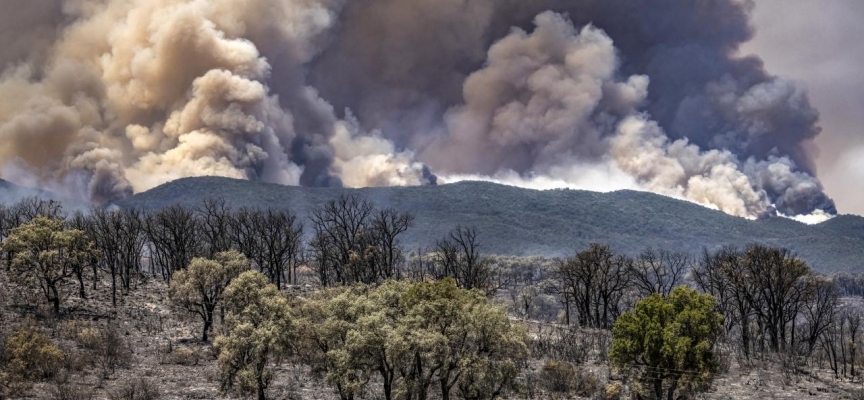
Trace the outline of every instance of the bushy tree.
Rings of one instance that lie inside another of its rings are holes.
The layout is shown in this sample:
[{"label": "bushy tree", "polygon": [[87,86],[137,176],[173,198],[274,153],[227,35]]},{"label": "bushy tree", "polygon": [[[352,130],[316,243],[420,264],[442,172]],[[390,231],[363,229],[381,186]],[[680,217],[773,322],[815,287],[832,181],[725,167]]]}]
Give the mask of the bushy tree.
[{"label": "bushy tree", "polygon": [[[317,373],[325,375],[327,383],[334,387],[342,400],[349,400],[362,393],[369,380],[376,372],[375,368],[380,360],[384,369],[380,371],[384,378],[385,398],[390,399],[391,388],[394,381],[392,371],[392,355],[385,347],[385,343],[394,325],[392,319],[371,317],[365,320],[375,322],[372,330],[360,329],[358,325],[366,323],[360,319],[372,307],[377,307],[381,304],[369,301],[365,294],[372,288],[365,285],[355,285],[327,289],[314,294],[300,304],[298,312],[301,317],[297,321],[301,339],[301,358]],[[386,314],[387,307],[376,310]],[[397,292],[401,294],[401,290],[389,287]]]},{"label": "bushy tree", "polygon": [[313,364],[313,369],[326,373],[328,382],[336,388],[342,400],[350,400],[361,394],[373,376],[378,375],[383,385],[384,398],[427,399],[431,388],[439,388],[442,399],[447,399],[456,391],[466,398],[480,399],[495,398],[512,385],[518,372],[527,358],[527,338],[523,328],[510,322],[503,307],[495,306],[481,291],[459,289],[452,278],[432,283],[414,283],[389,281],[378,287],[362,286],[332,290],[307,301],[301,306],[302,336],[310,353],[303,357]]},{"label": "bushy tree", "polygon": [[222,389],[227,389],[237,384],[241,390],[256,393],[259,400],[265,400],[265,391],[273,377],[271,364],[290,351],[295,329],[290,314],[291,310],[288,301],[270,281],[266,276],[254,271],[247,271],[232,281],[225,290],[223,297],[226,313],[224,328],[224,334],[216,338],[214,345],[217,352],[222,376]]},{"label": "bushy tree", "polygon": [[48,302],[52,304],[55,314],[59,314],[62,297],[61,288],[63,282],[73,276],[75,270],[93,258],[96,251],[84,232],[73,229],[64,229],[64,221],[40,216],[27,223],[13,229],[2,245],[3,250],[14,254],[11,264],[12,276],[18,283],[35,288],[41,291]]},{"label": "bushy tree", "polygon": [[216,254],[215,259],[195,258],[190,264],[187,270],[179,270],[174,273],[170,284],[169,297],[176,303],[187,310],[200,316],[203,320],[202,341],[207,341],[209,332],[213,324],[215,311],[222,299],[222,295],[232,280],[251,267],[249,261],[243,254],[233,250]]},{"label": "bushy tree", "polygon": [[722,316],[715,312],[715,298],[679,285],[666,299],[657,293],[639,301],[634,309],[620,316],[613,326],[613,341],[609,356],[614,367],[640,374],[641,381],[649,385],[648,398],[673,400],[677,391],[698,388],[708,382],[719,366],[714,352],[715,341],[722,329]]},{"label": "bushy tree", "polygon": [[5,373],[10,379],[18,381],[28,381],[49,378],[58,371],[65,357],[64,353],[53,344],[50,339],[43,334],[27,326],[16,328],[14,333],[9,337],[4,345],[3,356],[0,360],[0,373]]}]

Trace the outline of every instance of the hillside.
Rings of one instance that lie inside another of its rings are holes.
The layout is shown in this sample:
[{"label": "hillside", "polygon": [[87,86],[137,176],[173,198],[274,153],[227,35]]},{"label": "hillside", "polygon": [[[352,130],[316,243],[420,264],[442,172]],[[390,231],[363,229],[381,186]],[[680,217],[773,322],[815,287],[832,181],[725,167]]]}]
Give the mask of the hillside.
[{"label": "hillside", "polygon": [[33,189],[28,187],[20,186],[8,181],[0,179],[0,204],[5,203],[14,203],[25,197],[36,196],[48,198],[58,198],[58,197],[49,192],[37,189]]},{"label": "hillside", "polygon": [[392,207],[416,215],[416,225],[405,235],[404,244],[410,249],[428,246],[457,224],[474,225],[481,231],[485,252],[498,254],[558,256],[586,246],[591,242],[609,243],[620,252],[635,253],[649,246],[696,253],[704,247],[713,248],[728,244],[741,245],[755,241],[791,248],[821,272],[858,271],[864,266],[864,218],[856,216],[840,216],[819,225],[806,225],[792,220],[777,218],[753,221],[735,217],[691,203],[645,192],[623,191],[604,193],[573,190],[540,191],[482,182],[465,182],[437,186],[349,189],[293,187],[214,177],[202,177],[177,180],[131,197],[118,205],[151,210],[174,204],[195,206],[204,198],[223,197],[233,206],[287,208],[304,216],[318,204],[347,192],[362,195],[382,207]]}]

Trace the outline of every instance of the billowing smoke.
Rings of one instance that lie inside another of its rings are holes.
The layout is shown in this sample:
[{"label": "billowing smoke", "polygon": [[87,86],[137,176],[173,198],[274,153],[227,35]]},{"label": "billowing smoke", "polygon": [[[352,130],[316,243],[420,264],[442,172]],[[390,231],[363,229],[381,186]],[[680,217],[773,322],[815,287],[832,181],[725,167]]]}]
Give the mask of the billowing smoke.
[{"label": "billowing smoke", "polygon": [[[91,199],[102,201],[124,196],[182,176],[213,175],[297,185],[416,185],[425,182],[424,168],[409,151],[400,151],[378,134],[360,132],[358,124],[349,117],[343,122],[315,89],[303,83],[304,67],[318,52],[332,30],[343,1],[237,1],[136,0],[66,2],[47,11],[59,12],[63,21],[54,41],[32,41],[34,55],[7,62],[0,85],[0,137],[4,143],[0,158],[22,165],[46,182],[61,181],[72,175],[85,177]],[[5,166],[4,175],[11,175],[12,168]]]},{"label": "billowing smoke", "polygon": [[22,174],[47,186],[73,187],[94,201],[107,201],[184,176],[215,175],[294,185],[363,187],[425,184],[469,177],[494,180],[532,187],[564,186],[608,190],[631,187],[686,199],[743,217],[837,213],[815,176],[809,141],[819,133],[818,116],[800,85],[767,74],[758,58],[737,56],[738,46],[751,37],[748,1],[508,0],[57,0],[25,3],[0,17],[0,142],[0,175],[14,181]]}]

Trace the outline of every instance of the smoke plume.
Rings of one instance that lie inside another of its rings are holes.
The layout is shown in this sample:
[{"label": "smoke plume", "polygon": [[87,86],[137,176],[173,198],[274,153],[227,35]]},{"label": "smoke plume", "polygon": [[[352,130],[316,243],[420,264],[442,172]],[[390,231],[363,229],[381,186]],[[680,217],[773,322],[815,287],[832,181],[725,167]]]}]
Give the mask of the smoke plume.
[{"label": "smoke plume", "polygon": [[358,187],[433,184],[471,177],[534,187],[633,188],[683,198],[743,217],[837,213],[816,177],[809,142],[819,133],[818,116],[801,85],[766,73],[759,58],[737,56],[738,47],[752,36],[749,1],[509,0],[48,0],[23,4],[0,17],[0,177],[35,180],[45,187],[66,187],[93,201],[111,201],[180,177],[215,175],[293,185]]}]

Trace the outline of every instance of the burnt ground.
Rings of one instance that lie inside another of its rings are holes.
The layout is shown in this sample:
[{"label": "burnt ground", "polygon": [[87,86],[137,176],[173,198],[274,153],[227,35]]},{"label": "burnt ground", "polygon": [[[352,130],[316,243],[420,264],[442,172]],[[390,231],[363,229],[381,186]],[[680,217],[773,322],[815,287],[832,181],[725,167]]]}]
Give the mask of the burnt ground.
[{"label": "burnt ground", "polygon": [[[173,307],[167,300],[167,286],[156,278],[142,282],[127,295],[119,296],[117,309],[111,306],[109,284],[102,282],[96,291],[89,290],[90,299],[80,300],[73,294],[66,299],[62,317],[54,317],[47,308],[26,306],[36,300],[9,283],[5,273],[0,274],[0,337],[7,337],[15,326],[28,323],[50,337],[67,355],[68,372],[49,382],[40,382],[20,393],[20,398],[41,399],[118,399],[122,390],[141,380],[158,389],[161,399],[238,399],[246,397],[220,392],[217,362],[210,345],[198,341],[200,325],[195,316]],[[696,398],[703,399],[864,399],[864,382],[835,379],[828,369],[815,363],[798,366],[798,373],[784,373],[783,363],[771,360],[759,360],[748,363],[739,363],[733,355],[725,355],[726,365],[709,390]],[[339,398],[319,377],[314,377],[307,368],[291,360],[286,360],[277,371],[277,376],[268,392],[270,399],[296,399],[329,400]],[[86,328],[113,326],[128,345],[128,361],[108,372],[87,356],[88,352],[75,337]],[[560,395],[525,388],[542,370],[543,360],[534,359],[521,378],[522,393],[510,395],[512,399],[580,398],[570,395]],[[593,375],[600,393],[610,383],[626,381],[628,377],[612,375],[608,366],[596,357],[589,357],[580,370]],[[528,322],[529,333],[543,328],[536,323]],[[60,388],[81,397],[59,396]],[[384,398],[374,391],[363,397],[369,399]]]}]

